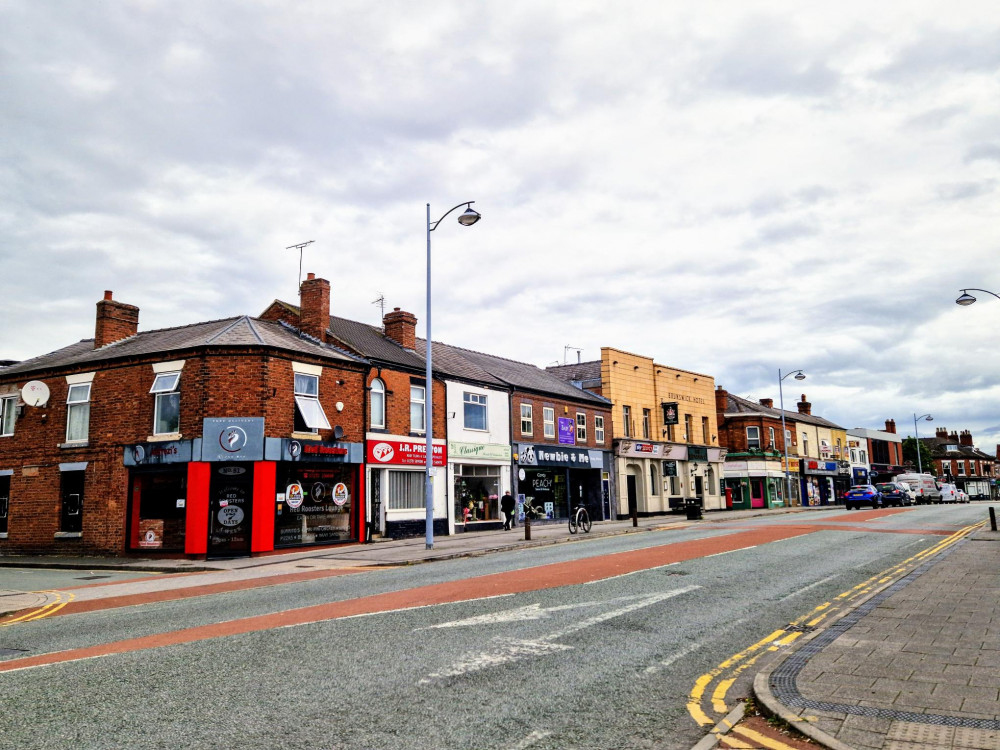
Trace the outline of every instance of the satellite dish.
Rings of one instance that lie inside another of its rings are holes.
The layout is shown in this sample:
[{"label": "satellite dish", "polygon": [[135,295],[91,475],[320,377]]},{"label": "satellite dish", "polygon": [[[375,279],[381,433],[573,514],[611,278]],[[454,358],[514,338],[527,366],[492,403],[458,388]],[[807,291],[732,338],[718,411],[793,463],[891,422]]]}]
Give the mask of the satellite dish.
[{"label": "satellite dish", "polygon": [[50,396],[49,388],[43,382],[33,380],[25,384],[21,390],[21,398],[25,404],[33,407],[44,406],[47,402]]},{"label": "satellite dish", "polygon": [[340,440],[344,435],[344,431],[342,427],[338,425],[334,427],[333,433],[335,440]]}]

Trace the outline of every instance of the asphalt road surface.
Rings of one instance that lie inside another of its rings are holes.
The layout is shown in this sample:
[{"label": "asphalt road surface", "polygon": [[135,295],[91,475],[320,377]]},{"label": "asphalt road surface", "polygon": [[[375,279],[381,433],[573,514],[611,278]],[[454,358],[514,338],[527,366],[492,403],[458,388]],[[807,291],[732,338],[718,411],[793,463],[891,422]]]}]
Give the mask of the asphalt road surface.
[{"label": "asphalt road surface", "polygon": [[[586,541],[392,569],[331,571],[319,577],[227,591],[204,588],[168,601],[88,598],[80,580],[63,582],[80,596],[54,616],[0,626],[0,748],[500,748],[690,748],[747,693],[754,673],[809,623],[893,569],[984,516],[980,505],[786,515]],[[20,588],[0,576],[0,587]]]}]

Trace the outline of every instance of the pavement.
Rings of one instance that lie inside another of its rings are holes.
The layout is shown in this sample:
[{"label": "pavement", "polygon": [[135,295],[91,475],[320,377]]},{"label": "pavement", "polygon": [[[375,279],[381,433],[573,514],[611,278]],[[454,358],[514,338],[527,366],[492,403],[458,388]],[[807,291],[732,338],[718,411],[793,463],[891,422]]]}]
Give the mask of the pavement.
[{"label": "pavement", "polygon": [[[927,750],[933,749],[1000,750],[1000,532],[991,531],[987,523],[951,539],[901,577],[884,583],[822,626],[799,639],[754,677],[754,693],[759,704],[822,747],[832,750]],[[407,565],[617,534],[637,533],[786,513],[811,513],[840,508],[828,507],[706,512],[701,521],[675,515],[595,523],[591,534],[568,535],[565,523],[533,523],[528,541],[524,527],[437,537],[429,550],[423,537],[223,560],[0,556],[0,567],[47,568],[135,573],[137,587],[148,589],[184,586],[184,576],[154,574],[204,573],[190,578],[191,585],[282,575],[303,568],[333,568]],[[58,602],[58,592],[0,591],[0,615]],[[705,746],[715,746],[726,730],[718,727]],[[101,585],[89,588],[98,597]]]}]

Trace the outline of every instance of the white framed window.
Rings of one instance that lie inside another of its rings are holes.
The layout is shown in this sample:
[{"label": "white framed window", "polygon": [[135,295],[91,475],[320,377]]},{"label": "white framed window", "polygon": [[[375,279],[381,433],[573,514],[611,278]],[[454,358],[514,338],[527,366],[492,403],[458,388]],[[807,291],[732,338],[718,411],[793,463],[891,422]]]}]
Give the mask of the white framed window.
[{"label": "white framed window", "polygon": [[426,432],[426,386],[410,384],[410,426],[411,432]]},{"label": "white framed window", "polygon": [[747,444],[748,449],[760,449],[760,428],[756,426],[746,426]]},{"label": "white framed window", "polygon": [[529,435],[533,434],[533,428],[532,405],[523,403],[520,405],[521,433],[524,435]]},{"label": "white framed window", "polygon": [[790,430],[786,429],[784,433],[785,444],[786,446],[795,444]]},{"label": "white framed window", "polygon": [[377,378],[372,381],[370,388],[370,427],[373,429],[385,429],[385,384]]},{"label": "white framed window", "polygon": [[776,448],[775,439],[775,431],[773,427],[768,427],[769,441],[769,448],[773,450]]},{"label": "white framed window", "polygon": [[543,418],[544,438],[555,438],[555,426],[554,407],[543,407]]},{"label": "white framed window", "polygon": [[91,386],[90,382],[69,385],[67,400],[67,419],[66,442],[84,442],[88,441]]},{"label": "white framed window", "polygon": [[955,463],[957,464],[957,476],[965,476],[965,471],[966,465],[964,460],[959,460]]},{"label": "white framed window", "polygon": [[651,423],[651,411],[648,409],[642,409],[642,433],[644,439],[650,439]]},{"label": "white framed window", "polygon": [[804,433],[801,437],[801,441],[803,446],[803,452],[802,450],[803,455],[808,456],[809,454],[809,450],[808,437]]},{"label": "white framed window", "polygon": [[604,419],[603,415],[595,415],[595,442],[602,445],[605,441],[605,434]]},{"label": "white framed window", "polygon": [[463,396],[464,428],[469,430],[488,431],[488,422],[487,395],[469,392],[465,392]]},{"label": "white framed window", "polygon": [[578,443],[585,443],[587,439],[587,433],[586,412],[576,412],[576,439]]},{"label": "white framed window", "polygon": [[16,419],[16,411],[18,399],[18,395],[14,395],[7,397],[3,397],[0,401],[0,436],[10,436],[14,434]]},{"label": "white framed window", "polygon": [[425,474],[421,472],[409,471],[401,471],[389,470],[388,475],[388,492],[387,501],[389,510],[414,510],[424,508],[425,486]]},{"label": "white framed window", "polygon": [[623,433],[625,437],[632,437],[631,408],[629,405],[622,405]]},{"label": "white framed window", "polygon": [[175,434],[179,433],[180,404],[179,383],[181,372],[165,372],[156,374],[149,394],[155,394],[153,435]]},{"label": "white framed window", "polygon": [[[702,435],[704,444],[710,444],[709,425],[709,417],[702,417]],[[773,447],[774,441],[774,431],[771,427],[771,441]]]},{"label": "white framed window", "polygon": [[319,429],[328,429],[332,428],[318,399],[318,389],[319,375],[297,372],[294,375],[294,396],[296,407],[295,431],[317,433]]}]

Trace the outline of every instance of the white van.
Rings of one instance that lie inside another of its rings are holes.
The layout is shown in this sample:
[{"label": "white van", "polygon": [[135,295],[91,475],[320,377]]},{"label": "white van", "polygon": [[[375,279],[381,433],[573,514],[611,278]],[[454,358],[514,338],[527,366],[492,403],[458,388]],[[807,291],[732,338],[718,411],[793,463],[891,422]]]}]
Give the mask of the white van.
[{"label": "white van", "polygon": [[942,497],[934,478],[929,474],[923,474],[911,473],[897,475],[893,481],[904,483],[915,493],[914,502],[919,504],[941,503]]}]

